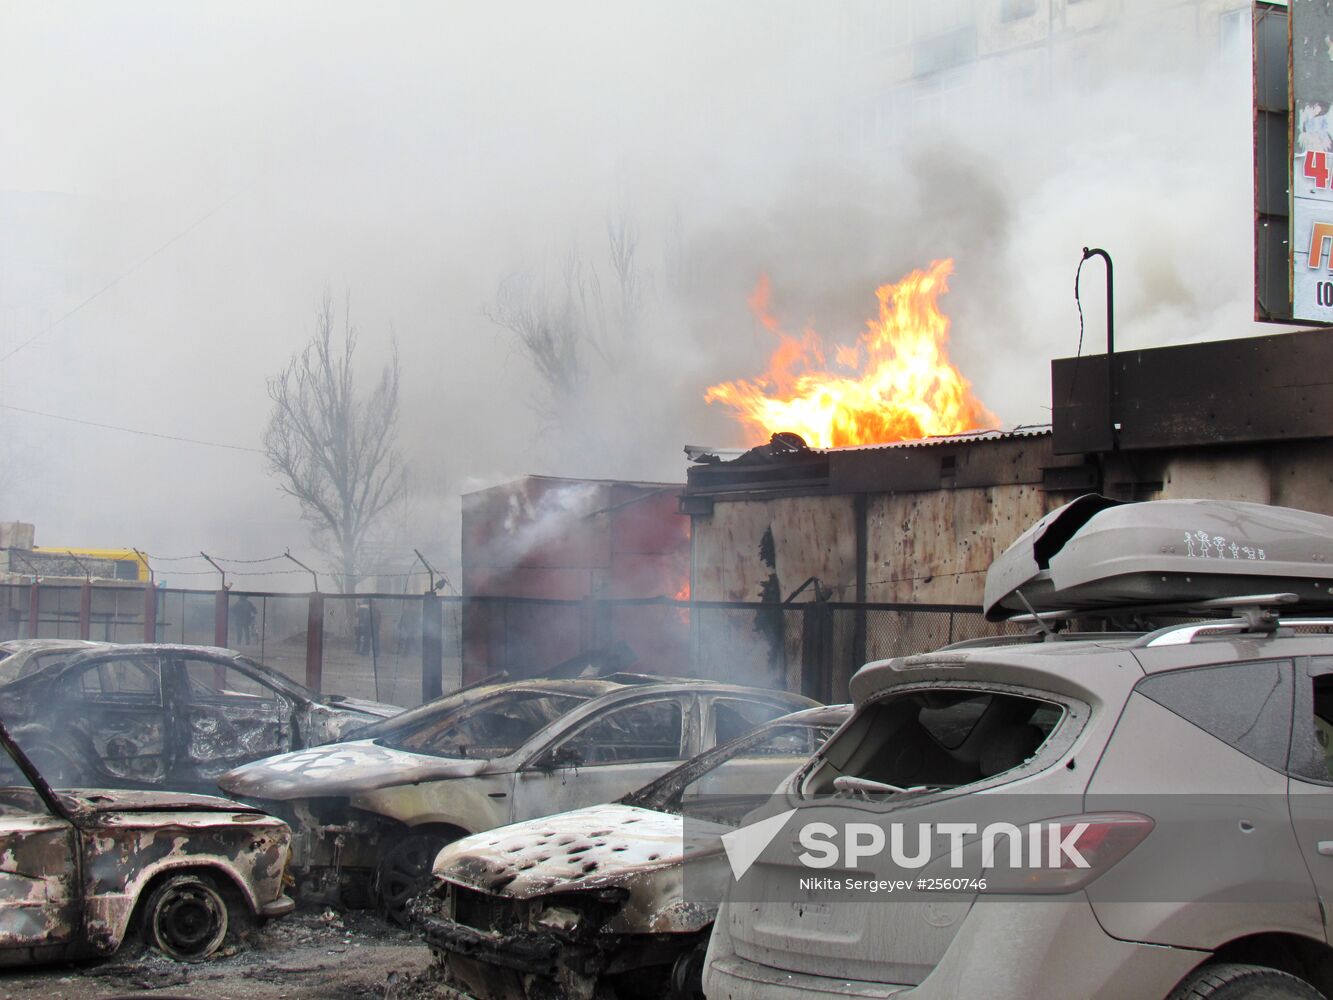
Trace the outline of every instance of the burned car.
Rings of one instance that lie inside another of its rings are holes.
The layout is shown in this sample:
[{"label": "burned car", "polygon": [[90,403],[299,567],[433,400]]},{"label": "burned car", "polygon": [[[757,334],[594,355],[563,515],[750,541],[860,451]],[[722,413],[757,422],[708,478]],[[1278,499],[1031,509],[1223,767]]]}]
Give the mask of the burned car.
[{"label": "burned car", "polygon": [[[696,757],[617,802],[508,826],[460,840],[442,849],[434,865],[434,888],[411,906],[413,918],[440,961],[449,982],[479,1000],[510,998],[665,996],[678,1000],[701,996],[702,959],[717,908],[687,894],[682,874],[687,836],[684,813],[691,815],[691,838],[698,820],[726,831],[763,800],[850,716],[850,705],[805,710],[775,720]],[[724,884],[727,864],[715,843],[691,853],[692,878]]]},{"label": "burned car", "polygon": [[282,886],[290,849],[290,830],[280,820],[235,802],[214,797],[156,791],[54,790],[0,724],[0,935],[0,964],[9,965],[110,955],[128,939],[140,936],[150,946],[181,961],[201,961],[213,955],[244,922],[282,916],[295,907]]},{"label": "burned car", "polygon": [[348,906],[376,901],[394,920],[403,920],[405,902],[428,886],[430,866],[440,847],[463,836],[518,821],[615,800],[704,750],[814,702],[790,693],[703,681],[616,674],[601,678],[536,680],[483,685],[452,694],[365,730],[353,740],[256,762],[223,775],[218,784],[227,792],[288,818],[296,833],[296,869],[310,886],[324,881],[321,892],[336,886]]},{"label": "burned car", "polygon": [[54,784],[94,787],[164,788],[214,793],[218,774],[248,761],[334,740],[357,728],[400,712],[393,706],[317,694],[281,674],[230,650],[203,646],[147,645],[102,645],[77,653],[0,688],[0,716],[6,720],[15,739]]}]

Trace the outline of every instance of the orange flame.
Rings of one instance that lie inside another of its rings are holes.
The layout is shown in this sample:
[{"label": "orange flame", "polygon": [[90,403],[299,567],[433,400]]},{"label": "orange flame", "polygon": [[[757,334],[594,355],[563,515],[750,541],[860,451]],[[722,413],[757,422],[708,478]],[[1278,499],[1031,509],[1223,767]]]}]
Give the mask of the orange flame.
[{"label": "orange flame", "polygon": [[673,599],[677,601],[689,601],[691,590],[689,581],[687,579],[674,595]]},{"label": "orange flame", "polygon": [[758,321],[779,339],[766,372],[753,380],[741,379],[710,386],[704,395],[707,403],[720,402],[734,410],[751,444],[765,443],[773,432],[791,431],[800,434],[811,447],[834,447],[905,440],[967,431],[997,424],[996,419],[972,393],[970,384],[949,361],[946,350],[950,320],[937,309],[937,297],[946,291],[954,261],[945,258],[876,290],[880,311],[853,345],[834,345],[834,363],[852,375],[825,372],[825,350],[820,334],[809,328],[798,338],[784,332],[769,309],[770,289],[766,275],[760,278],[748,302]]}]

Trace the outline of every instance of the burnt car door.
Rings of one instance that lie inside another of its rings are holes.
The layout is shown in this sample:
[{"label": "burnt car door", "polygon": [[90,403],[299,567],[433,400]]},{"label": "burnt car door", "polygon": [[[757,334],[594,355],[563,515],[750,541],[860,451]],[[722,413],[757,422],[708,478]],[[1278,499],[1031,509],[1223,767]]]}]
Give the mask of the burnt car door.
[{"label": "burnt car door", "polygon": [[59,947],[72,940],[79,927],[79,905],[76,856],[77,838],[71,822],[53,812],[8,755],[0,750],[0,955],[6,950]]},{"label": "burnt car door", "polygon": [[169,730],[164,700],[160,658],[154,655],[124,654],[107,656],[83,663],[63,673],[55,685],[53,702],[42,710],[42,725],[24,736],[23,747],[53,783],[92,783],[134,787],[162,784],[170,766]]},{"label": "burnt car door", "polygon": [[193,653],[172,657],[173,701],[180,746],[175,775],[178,781],[205,783],[211,787],[217,776],[242,764],[291,750],[293,702],[261,676],[235,661]]},{"label": "burnt car door", "polygon": [[[583,720],[539,753],[516,776],[512,821],[518,821],[612,801],[662,775],[691,755],[686,723],[698,710],[696,698],[683,693],[646,698],[614,706]],[[687,727],[697,732],[697,724]]]}]

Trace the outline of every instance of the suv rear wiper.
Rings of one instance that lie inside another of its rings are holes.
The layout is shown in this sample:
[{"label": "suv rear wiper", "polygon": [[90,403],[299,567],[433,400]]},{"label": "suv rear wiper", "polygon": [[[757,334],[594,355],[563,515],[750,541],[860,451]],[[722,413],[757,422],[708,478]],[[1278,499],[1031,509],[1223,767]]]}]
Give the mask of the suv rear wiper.
[{"label": "suv rear wiper", "polygon": [[917,786],[909,788],[869,779],[853,776],[841,775],[834,778],[834,787],[837,791],[864,794],[904,793],[911,791],[924,790],[927,786]]}]

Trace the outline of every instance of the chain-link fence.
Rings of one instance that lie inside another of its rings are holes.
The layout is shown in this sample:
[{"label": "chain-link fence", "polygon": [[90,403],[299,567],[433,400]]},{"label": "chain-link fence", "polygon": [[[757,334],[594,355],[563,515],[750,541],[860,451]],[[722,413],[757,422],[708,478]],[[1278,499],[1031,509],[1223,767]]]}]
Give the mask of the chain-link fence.
[{"label": "chain-link fence", "polygon": [[616,650],[616,661],[637,672],[703,678],[786,688],[827,701],[845,700],[850,676],[866,660],[924,652],[958,640],[1013,631],[1013,627],[986,622],[975,607],[826,603],[783,604],[652,600],[560,600],[489,597],[467,598],[412,594],[288,594],[151,589],[142,585],[56,585],[0,584],[0,639],[43,637],[229,646],[295,679],[326,692],[413,707],[427,697],[502,672],[515,679],[539,675],[593,649]]},{"label": "chain-link fence", "polygon": [[[422,700],[423,654],[423,600],[421,595],[326,595],[323,601],[322,689],[348,696],[407,706],[416,705]],[[461,616],[457,601],[442,604],[441,691],[455,691],[461,684]]]},{"label": "chain-link fence", "polygon": [[934,605],[842,604],[831,605],[832,648],[826,660],[830,669],[824,677],[825,687],[806,691],[815,697],[830,701],[845,698],[850,677],[862,663],[893,657],[919,654],[962,640],[1015,633],[1022,630],[1013,625],[986,621],[979,609],[962,606]]}]

